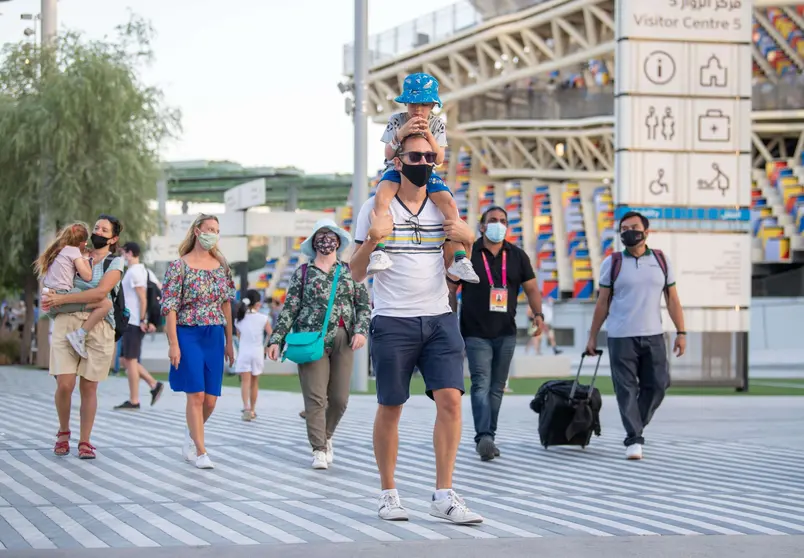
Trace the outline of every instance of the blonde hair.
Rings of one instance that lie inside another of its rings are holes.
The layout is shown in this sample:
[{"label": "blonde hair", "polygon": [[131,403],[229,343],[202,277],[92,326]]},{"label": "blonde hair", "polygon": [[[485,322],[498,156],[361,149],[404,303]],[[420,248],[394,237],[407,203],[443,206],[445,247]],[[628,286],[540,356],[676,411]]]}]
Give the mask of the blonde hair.
[{"label": "blonde hair", "polygon": [[82,243],[87,241],[89,237],[89,230],[87,224],[80,222],[76,222],[61,229],[54,240],[50,244],[42,253],[34,263],[34,267],[35,271],[40,278],[44,276],[60,252],[67,246],[77,247]]},{"label": "blonde hair", "polygon": [[[199,214],[189,229],[184,239],[179,246],[179,256],[182,257],[191,252],[195,246],[196,240],[195,230],[201,226],[205,222],[213,219],[216,223],[220,223],[218,219],[215,215]],[[222,253],[218,249],[216,245],[209,251],[211,255],[217,259],[227,273],[229,270],[229,265]]]}]

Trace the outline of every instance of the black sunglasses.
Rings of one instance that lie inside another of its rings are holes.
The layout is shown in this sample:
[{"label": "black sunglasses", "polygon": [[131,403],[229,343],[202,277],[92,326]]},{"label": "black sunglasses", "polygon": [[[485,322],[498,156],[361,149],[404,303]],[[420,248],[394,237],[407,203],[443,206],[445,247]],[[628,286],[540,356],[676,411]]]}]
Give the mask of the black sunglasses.
[{"label": "black sunglasses", "polygon": [[436,158],[437,154],[434,152],[424,152],[412,151],[403,153],[399,156],[407,156],[412,164],[416,164],[420,163],[423,159],[428,164],[433,164],[436,162]]}]

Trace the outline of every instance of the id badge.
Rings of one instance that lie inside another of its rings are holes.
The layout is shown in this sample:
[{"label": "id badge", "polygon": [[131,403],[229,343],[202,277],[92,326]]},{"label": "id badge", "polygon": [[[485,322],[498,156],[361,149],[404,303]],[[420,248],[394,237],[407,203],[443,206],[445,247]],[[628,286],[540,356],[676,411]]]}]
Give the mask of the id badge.
[{"label": "id badge", "polygon": [[500,288],[492,288],[490,292],[490,312],[508,312],[508,290]]}]

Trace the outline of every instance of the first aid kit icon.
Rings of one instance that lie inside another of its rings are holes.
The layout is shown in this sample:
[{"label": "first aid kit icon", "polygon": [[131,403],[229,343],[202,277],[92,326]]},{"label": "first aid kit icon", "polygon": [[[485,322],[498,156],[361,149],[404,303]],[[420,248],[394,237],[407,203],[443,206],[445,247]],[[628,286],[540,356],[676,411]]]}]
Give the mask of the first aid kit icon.
[{"label": "first aid kit icon", "polygon": [[730,141],[730,117],[723,114],[721,110],[717,109],[710,109],[704,114],[699,116],[698,121],[698,137],[699,141],[710,142],[726,142]]}]

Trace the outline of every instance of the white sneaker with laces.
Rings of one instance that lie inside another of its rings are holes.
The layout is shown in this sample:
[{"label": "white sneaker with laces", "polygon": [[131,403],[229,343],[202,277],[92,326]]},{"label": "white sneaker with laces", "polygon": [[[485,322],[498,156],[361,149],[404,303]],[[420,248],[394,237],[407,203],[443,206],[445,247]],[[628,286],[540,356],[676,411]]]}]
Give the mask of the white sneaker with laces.
[{"label": "white sneaker with laces", "polygon": [[334,460],[334,453],[332,441],[333,440],[329,439],[327,441],[327,448],[325,453],[326,455],[326,460],[327,464],[332,464]]},{"label": "white sneaker with laces", "polygon": [[318,450],[320,451],[314,451],[313,454],[312,469],[327,469],[328,467],[326,452]]},{"label": "white sneaker with laces", "polygon": [[641,460],[643,457],[643,449],[642,444],[635,443],[627,446],[626,451],[626,459],[631,460]]},{"label": "white sneaker with laces", "polygon": [[387,253],[383,250],[376,250],[371,253],[369,265],[367,267],[367,274],[372,275],[391,268],[393,264]]},{"label": "white sneaker with laces", "polygon": [[408,513],[402,505],[397,490],[393,489],[382,493],[379,498],[378,507],[378,515],[381,519],[389,521],[407,521],[409,518]]},{"label": "white sneaker with laces", "polygon": [[454,491],[450,489],[446,498],[436,499],[434,493],[431,505],[430,515],[439,518],[444,519],[456,524],[478,524],[483,522],[482,516],[470,510],[461,497]]},{"label": "white sneaker with laces", "polygon": [[465,257],[460,260],[454,261],[448,270],[448,274],[458,277],[461,280],[470,283],[477,284],[480,280],[471,263],[468,257]]},{"label": "white sneaker with laces", "polygon": [[88,359],[88,354],[86,350],[85,343],[85,336],[79,334],[78,330],[69,333],[65,336],[73,348],[80,357],[84,359]]},{"label": "white sneaker with laces", "polygon": [[199,469],[214,469],[214,465],[208,455],[205,453],[196,457],[195,466]]},{"label": "white sneaker with laces", "polygon": [[190,436],[189,428],[185,428],[185,438],[182,447],[182,454],[186,462],[195,463],[197,456],[196,448]]}]

